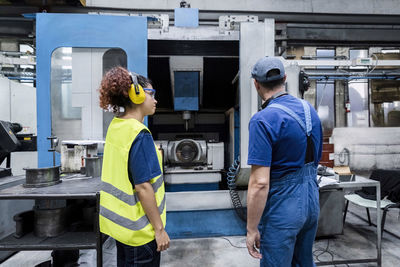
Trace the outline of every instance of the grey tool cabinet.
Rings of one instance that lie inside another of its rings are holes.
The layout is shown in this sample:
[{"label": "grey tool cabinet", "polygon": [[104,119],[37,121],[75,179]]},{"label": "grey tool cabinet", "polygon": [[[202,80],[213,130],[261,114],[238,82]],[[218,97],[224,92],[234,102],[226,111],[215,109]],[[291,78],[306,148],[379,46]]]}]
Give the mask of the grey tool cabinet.
[{"label": "grey tool cabinet", "polygon": [[4,199],[32,199],[36,200],[41,199],[51,200],[68,199],[89,199],[96,200],[95,222],[93,231],[67,231],[56,237],[36,237],[32,232],[27,234],[20,238],[15,238],[13,234],[7,236],[0,240],[0,250],[5,251],[61,250],[84,249],[96,249],[97,253],[97,266],[102,266],[102,237],[98,225],[99,197],[100,186],[101,182],[100,178],[83,177],[75,176],[71,178],[67,177],[62,178],[62,183],[51,186],[38,188],[26,188],[21,184],[0,190],[0,201]]}]

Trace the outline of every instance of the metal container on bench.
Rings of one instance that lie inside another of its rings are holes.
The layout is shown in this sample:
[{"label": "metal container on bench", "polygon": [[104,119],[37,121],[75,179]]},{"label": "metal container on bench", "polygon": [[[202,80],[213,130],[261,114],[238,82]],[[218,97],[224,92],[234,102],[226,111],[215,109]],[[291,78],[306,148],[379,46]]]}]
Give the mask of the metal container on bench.
[{"label": "metal container on bench", "polygon": [[25,168],[26,174],[26,182],[23,187],[33,187],[33,188],[50,186],[61,182],[60,177],[60,166],[54,166],[56,167],[36,168]]},{"label": "metal container on bench", "polygon": [[34,235],[38,237],[55,237],[63,233],[66,228],[65,224],[66,220],[66,208],[60,208],[56,209],[34,209]]},{"label": "metal container on bench", "polygon": [[102,166],[102,161],[103,157],[101,156],[95,156],[93,157],[85,157],[85,168],[86,176],[89,177],[99,177],[101,176]]}]

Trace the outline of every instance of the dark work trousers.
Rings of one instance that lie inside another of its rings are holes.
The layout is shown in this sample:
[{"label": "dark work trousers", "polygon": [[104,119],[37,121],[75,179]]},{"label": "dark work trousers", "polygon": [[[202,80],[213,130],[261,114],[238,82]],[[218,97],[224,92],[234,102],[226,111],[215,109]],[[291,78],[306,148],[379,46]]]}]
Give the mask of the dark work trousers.
[{"label": "dark work trousers", "polygon": [[313,259],[312,248],[316,233],[319,213],[319,194],[317,181],[316,168],[313,163],[309,163],[297,171],[279,179],[270,181],[270,189],[267,202],[259,227],[261,238],[261,244],[260,249],[262,256],[260,264],[263,267],[286,267],[295,266],[308,267],[315,266]]},{"label": "dark work trousers", "polygon": [[157,252],[157,245],[155,240],[141,246],[134,247],[124,244],[120,242],[116,241],[117,249],[117,267],[160,267],[160,252]]}]

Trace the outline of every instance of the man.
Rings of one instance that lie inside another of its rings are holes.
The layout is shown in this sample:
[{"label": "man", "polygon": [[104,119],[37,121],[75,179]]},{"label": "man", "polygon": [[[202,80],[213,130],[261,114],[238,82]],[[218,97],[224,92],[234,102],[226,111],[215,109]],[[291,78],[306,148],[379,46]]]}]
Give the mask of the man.
[{"label": "man", "polygon": [[261,110],[252,117],[249,124],[249,141],[248,164],[252,166],[248,188],[247,205],[248,212],[247,225],[247,247],[250,255],[261,260],[259,265],[280,267],[291,266],[314,266],[312,251],[312,247],[316,232],[319,212],[319,197],[316,173],[322,150],[322,130],[320,121],[316,112],[306,101],[296,98],[285,93],[285,85],[286,76],[283,64],[279,59],[272,57],[265,57],[257,61],[252,70],[252,75],[255,87],[260,97],[265,101]]}]

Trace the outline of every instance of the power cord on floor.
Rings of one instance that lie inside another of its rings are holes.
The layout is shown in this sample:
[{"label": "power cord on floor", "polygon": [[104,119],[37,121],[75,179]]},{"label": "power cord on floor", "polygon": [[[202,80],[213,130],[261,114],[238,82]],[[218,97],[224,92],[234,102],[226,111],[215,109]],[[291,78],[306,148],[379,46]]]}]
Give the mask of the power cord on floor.
[{"label": "power cord on floor", "polygon": [[330,255],[331,257],[331,261],[333,261],[334,257],[333,252],[332,254],[329,250],[329,239],[328,239],[326,248],[324,249],[317,249],[313,251],[313,255],[317,261],[322,261],[318,258],[322,255],[326,253]]},{"label": "power cord on floor", "polygon": [[232,243],[229,239],[224,237],[220,237],[220,238],[228,241],[232,247],[239,248],[247,248],[247,246],[242,246],[244,247],[240,246],[237,246]]},{"label": "power cord on floor", "polygon": [[[317,249],[313,251],[313,255],[315,258],[317,262],[322,262],[327,260],[320,260],[322,259],[318,258],[324,254],[329,254],[331,258],[330,262],[334,260],[334,254],[333,252],[329,250],[330,241],[328,238],[327,243],[327,245],[325,249]],[[345,266],[349,266],[348,264],[344,264]],[[336,266],[335,264],[334,266]]]}]

